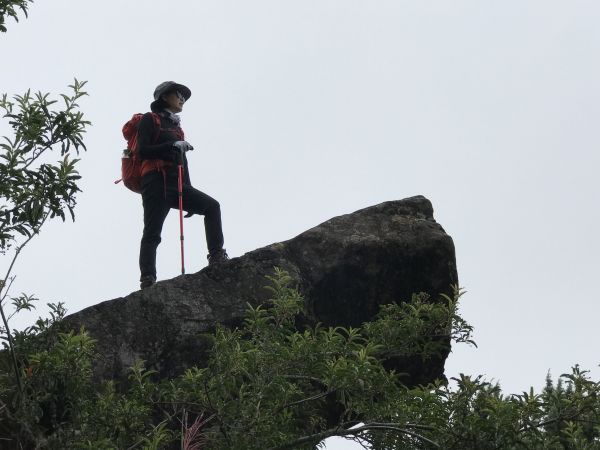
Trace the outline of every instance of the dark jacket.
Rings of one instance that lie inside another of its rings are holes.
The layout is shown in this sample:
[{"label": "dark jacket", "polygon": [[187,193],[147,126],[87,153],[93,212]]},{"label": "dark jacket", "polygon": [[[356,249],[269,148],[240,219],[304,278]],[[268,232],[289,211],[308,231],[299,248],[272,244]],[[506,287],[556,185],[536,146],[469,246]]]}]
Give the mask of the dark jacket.
[{"label": "dark jacket", "polygon": [[[160,129],[156,130],[156,125],[152,117],[151,113],[144,114],[138,128],[138,153],[142,162],[142,176],[155,171],[162,171],[164,168],[165,180],[167,183],[176,182],[178,175],[178,166],[181,153],[172,146],[176,141],[184,140],[183,130],[170,118],[168,113],[160,112],[158,115],[160,119]],[[187,158],[184,152],[183,156],[184,176],[184,184],[191,185],[189,174]]]}]

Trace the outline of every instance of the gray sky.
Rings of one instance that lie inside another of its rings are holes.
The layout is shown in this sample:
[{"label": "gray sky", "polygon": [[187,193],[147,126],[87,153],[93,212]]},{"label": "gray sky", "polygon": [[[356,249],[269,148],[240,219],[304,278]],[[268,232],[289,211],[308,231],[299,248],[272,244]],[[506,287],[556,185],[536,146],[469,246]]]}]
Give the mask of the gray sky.
[{"label": "gray sky", "polygon": [[[221,201],[227,250],[232,257],[295,235],[334,216],[386,201],[422,194],[433,202],[436,219],[455,240],[460,281],[468,292],[463,298],[462,315],[474,325],[478,349],[458,346],[448,359],[446,375],[481,374],[499,381],[507,394],[542,386],[548,369],[557,376],[578,362],[598,377],[600,357],[592,343],[598,340],[597,282],[600,254],[598,168],[600,49],[600,4],[592,1],[357,1],[353,0],[191,1],[79,1],[57,0],[32,4],[29,19],[9,24],[9,33],[0,36],[0,92],[21,93],[30,88],[59,94],[75,77],[88,82],[90,96],[80,103],[92,125],[80,169],[84,177],[75,224],[51,223],[20,258],[14,292],[27,291],[46,301],[65,301],[70,312],[135,291],[138,285],[137,256],[142,227],[141,198],[112,182],[119,177],[120,153],[125,144],[119,129],[134,112],[147,112],[155,86],[166,79],[188,84],[194,94],[182,114],[182,125],[196,150],[189,156],[193,185]],[[167,218],[158,257],[159,279],[178,275],[178,217],[174,212]],[[195,217],[185,222],[188,273],[199,270],[207,263],[202,219]],[[31,322],[33,314],[13,321],[19,328]]]}]

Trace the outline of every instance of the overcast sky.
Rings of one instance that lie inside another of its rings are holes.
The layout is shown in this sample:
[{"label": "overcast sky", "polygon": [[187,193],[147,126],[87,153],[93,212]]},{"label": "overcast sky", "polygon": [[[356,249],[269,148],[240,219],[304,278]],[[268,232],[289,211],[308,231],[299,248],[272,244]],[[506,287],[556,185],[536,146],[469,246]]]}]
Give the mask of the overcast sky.
[{"label": "overcast sky", "polygon": [[[474,326],[478,348],[456,347],[445,365],[449,378],[462,372],[498,380],[507,394],[542,386],[548,369],[557,377],[578,362],[598,377],[598,274],[600,267],[598,152],[600,97],[600,3],[592,1],[399,1],[316,0],[192,1],[51,1],[32,4],[29,19],[8,23],[9,32],[0,36],[0,92],[19,94],[30,88],[59,94],[75,78],[88,81],[89,96],[80,105],[93,124],[86,137],[88,150],[79,167],[83,177],[75,224],[50,223],[23,254],[16,269],[15,293],[26,291],[46,301],[64,301],[70,313],[138,289],[138,253],[142,227],[141,197],[112,182],[120,176],[121,126],[135,112],[147,112],[155,85],[171,79],[188,85],[193,93],[182,114],[182,124],[195,150],[189,157],[193,185],[221,201],[227,250],[232,257],[293,236],[332,217],[386,201],[422,194],[433,202],[436,219],[455,240],[460,283],[469,292],[463,297],[462,315]],[[157,261],[160,280],[179,275],[178,214],[167,217]],[[187,272],[199,271],[207,262],[202,219],[196,216],[185,221]],[[23,315],[12,324],[20,328],[30,323],[34,316]],[[6,120],[0,124],[0,134],[7,134]]]}]

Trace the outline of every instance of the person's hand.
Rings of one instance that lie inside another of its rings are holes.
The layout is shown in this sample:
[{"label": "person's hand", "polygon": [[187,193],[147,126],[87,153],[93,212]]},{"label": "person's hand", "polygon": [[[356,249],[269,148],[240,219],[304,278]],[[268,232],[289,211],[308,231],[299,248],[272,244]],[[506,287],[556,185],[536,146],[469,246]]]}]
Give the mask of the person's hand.
[{"label": "person's hand", "polygon": [[190,151],[194,149],[193,146],[186,141],[178,141],[174,142],[173,147],[177,150],[181,152],[185,152]]}]

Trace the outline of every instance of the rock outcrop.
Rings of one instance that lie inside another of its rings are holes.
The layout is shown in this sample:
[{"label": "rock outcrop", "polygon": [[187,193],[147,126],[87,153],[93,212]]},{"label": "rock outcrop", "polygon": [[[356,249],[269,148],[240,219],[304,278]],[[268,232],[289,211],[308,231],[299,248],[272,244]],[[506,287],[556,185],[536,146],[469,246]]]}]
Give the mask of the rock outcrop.
[{"label": "rock outcrop", "polygon": [[[68,317],[66,322],[73,328],[84,326],[96,340],[100,357],[94,373],[100,378],[123,379],[129,366],[138,358],[145,360],[148,367],[155,369],[163,376],[175,376],[191,365],[201,365],[206,358],[209,344],[200,334],[213,330],[217,323],[234,326],[242,321],[247,302],[256,306],[269,298],[265,276],[272,274],[275,266],[285,269],[293,276],[306,299],[311,319],[330,325],[355,326],[373,317],[381,304],[409,299],[414,292],[426,292],[435,298],[441,293],[451,294],[451,284],[458,284],[453,241],[433,218],[432,204],[425,197],[418,196],[403,200],[387,202],[329,220],[287,241],[270,245],[233,259],[220,266],[205,268],[199,272],[160,282],[150,288],[92,306]],[[420,361],[391,361],[395,368],[410,375],[408,383],[420,383],[442,376],[446,354],[437,359],[428,361],[426,365]]]}]

